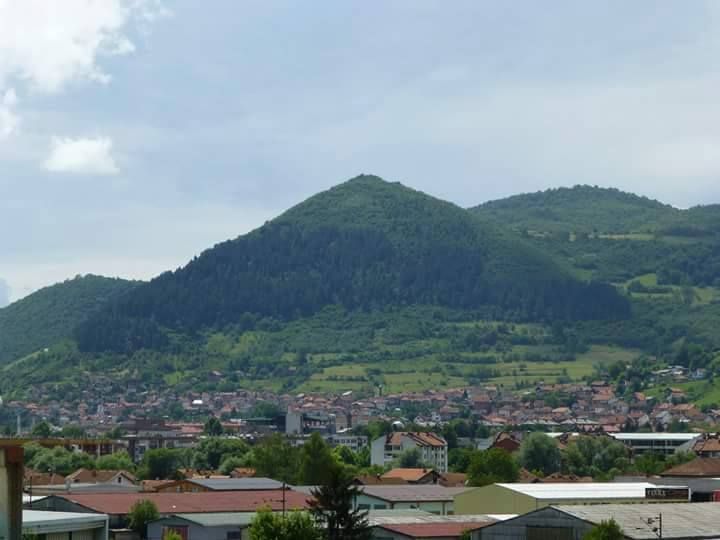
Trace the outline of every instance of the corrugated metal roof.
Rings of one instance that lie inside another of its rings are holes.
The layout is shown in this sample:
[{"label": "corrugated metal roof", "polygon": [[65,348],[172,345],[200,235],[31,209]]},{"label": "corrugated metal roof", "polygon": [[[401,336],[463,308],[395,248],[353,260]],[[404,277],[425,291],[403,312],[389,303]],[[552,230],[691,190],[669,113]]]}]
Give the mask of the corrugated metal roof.
[{"label": "corrugated metal roof", "polygon": [[[130,493],[106,494],[108,493],[56,495],[54,497],[62,498],[97,512],[114,515],[126,515],[134,503],[140,500],[149,500],[155,503],[160,514],[228,512],[253,512],[266,505],[273,510],[281,510],[283,506],[283,494],[281,490],[210,492],[194,493]],[[286,509],[304,508],[308,506],[308,495],[294,491],[285,491],[285,505]]]},{"label": "corrugated metal roof", "polygon": [[175,514],[173,517],[184,519],[205,527],[236,526],[242,527],[250,524],[257,514],[254,512],[222,512],[220,513],[193,513]]},{"label": "corrugated metal roof", "polygon": [[464,532],[478,529],[491,524],[488,522],[440,522],[438,523],[408,524],[388,524],[379,526],[380,528],[394,532],[411,538],[420,539],[458,537]]},{"label": "corrugated metal roof", "polygon": [[549,499],[554,500],[569,499],[627,499],[632,498],[645,499],[645,489],[658,487],[657,485],[646,482],[631,482],[629,483],[526,483],[504,483],[495,485],[538,499]]},{"label": "corrugated metal roof", "polygon": [[394,502],[452,501],[455,496],[472,488],[460,488],[446,487],[438,485],[403,485],[401,486],[358,486],[365,494],[382,500]]},{"label": "corrugated metal roof", "polygon": [[267,490],[282,489],[283,485],[281,482],[269,478],[257,477],[246,477],[242,478],[211,479],[199,478],[195,478],[187,480],[188,481],[202,486],[215,491],[230,491],[253,490]]},{"label": "corrugated metal roof", "polygon": [[654,504],[634,504],[630,505],[616,504],[590,505],[561,505],[552,507],[562,512],[592,523],[598,523],[604,520],[615,519],[623,530],[625,535],[638,540],[656,539],[657,535],[652,531],[652,527],[647,524],[648,519],[653,519],[662,514],[663,538],[668,539],[708,539],[720,537],[720,503],[656,503]]},{"label": "corrugated metal roof", "polygon": [[23,510],[22,514],[23,526],[23,534],[47,534],[57,532],[62,532],[100,528],[106,527],[108,519],[107,515],[95,514],[62,512],[27,510]]}]

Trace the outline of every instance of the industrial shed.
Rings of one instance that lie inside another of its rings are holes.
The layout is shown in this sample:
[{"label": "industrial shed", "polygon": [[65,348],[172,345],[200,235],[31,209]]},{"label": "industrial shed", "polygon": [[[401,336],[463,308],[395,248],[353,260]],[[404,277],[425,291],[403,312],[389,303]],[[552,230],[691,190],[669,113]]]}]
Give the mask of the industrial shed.
[{"label": "industrial shed", "polygon": [[658,503],[654,504],[610,504],[546,507],[506,521],[494,523],[479,530],[479,540],[580,540],[595,526],[603,521],[615,519],[622,529],[626,539],[633,540],[654,540],[660,537],[666,540],[707,540],[720,538],[720,503]]},{"label": "industrial shed", "polygon": [[[459,493],[455,498],[454,509],[456,514],[523,514],[547,506],[562,504],[566,505],[612,503],[643,503],[653,499],[647,496],[662,491],[663,487],[645,482],[632,482],[628,483],[509,483],[494,484]],[[676,486],[665,491],[673,502],[686,502],[690,499],[687,489],[682,492],[682,486]]]}]

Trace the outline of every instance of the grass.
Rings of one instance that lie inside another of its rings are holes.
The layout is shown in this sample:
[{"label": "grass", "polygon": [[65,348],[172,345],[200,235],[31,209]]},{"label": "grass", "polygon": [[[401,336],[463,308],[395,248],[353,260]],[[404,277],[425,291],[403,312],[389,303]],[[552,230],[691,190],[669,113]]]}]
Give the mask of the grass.
[{"label": "grass", "polygon": [[[368,389],[381,382],[388,393],[415,391],[431,388],[440,389],[467,386],[471,384],[471,379],[478,380],[473,375],[479,368],[496,370],[498,375],[483,381],[489,384],[514,385],[521,381],[531,383],[539,381],[553,382],[562,377],[577,380],[593,375],[595,364],[609,363],[617,361],[629,362],[638,355],[638,351],[608,346],[592,346],[588,352],[580,355],[573,361],[538,361],[522,360],[502,361],[492,364],[445,362],[437,355],[429,355],[403,360],[398,359],[375,363],[363,362],[326,367],[299,386],[297,390],[303,392],[333,392]],[[511,354],[531,357],[551,354],[555,347],[547,346],[515,346]],[[475,355],[467,353],[462,356],[471,360]]]}]

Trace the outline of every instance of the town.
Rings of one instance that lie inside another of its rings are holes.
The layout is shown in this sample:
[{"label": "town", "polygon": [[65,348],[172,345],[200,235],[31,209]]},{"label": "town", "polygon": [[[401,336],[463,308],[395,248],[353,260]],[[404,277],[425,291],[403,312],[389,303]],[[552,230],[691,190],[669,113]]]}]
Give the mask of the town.
[{"label": "town", "polygon": [[[720,527],[698,516],[713,512],[720,493],[720,435],[705,430],[718,422],[719,411],[701,409],[687,402],[681,391],[671,390],[665,399],[651,399],[639,392],[624,400],[604,381],[541,385],[520,393],[491,386],[383,395],[356,398],[350,390],[336,395],[282,395],[245,391],[166,396],[151,392],[135,392],[137,403],[102,395],[102,388],[86,391],[84,399],[72,407],[58,403],[5,403],[2,407],[18,416],[17,433],[7,434],[1,445],[24,449],[24,534],[41,531],[54,512],[64,520],[61,529],[74,537],[81,531],[92,530],[94,537],[166,539],[173,532],[184,538],[250,538],[254,522],[266,513],[284,516],[290,511],[309,512],[326,479],[325,473],[337,464],[348,478],[352,510],[365,516],[368,538],[389,539],[534,538],[532,530],[552,529],[552,538],[579,538],[611,519],[618,523],[627,538],[652,538],[659,527],[637,527],[637,515],[662,516],[662,538],[711,538],[720,533]],[[177,400],[183,420],[160,416],[169,399]],[[149,518],[137,521],[142,505],[149,505]],[[556,402],[569,394],[575,398],[570,406]]]}]

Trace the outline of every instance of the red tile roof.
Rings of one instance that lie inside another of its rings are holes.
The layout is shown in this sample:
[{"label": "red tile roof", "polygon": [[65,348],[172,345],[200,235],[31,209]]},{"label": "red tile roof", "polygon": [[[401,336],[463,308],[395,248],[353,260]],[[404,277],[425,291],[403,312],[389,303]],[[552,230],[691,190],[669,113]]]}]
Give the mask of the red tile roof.
[{"label": "red tile roof", "polygon": [[433,469],[421,468],[394,468],[382,475],[382,479],[387,479],[396,478],[401,479],[407,482],[417,482],[429,475],[433,475],[434,473]]},{"label": "red tile roof", "polygon": [[395,432],[388,435],[386,439],[386,444],[400,445],[402,441],[402,437],[407,437],[411,439],[419,446],[443,447],[447,445],[446,441],[441,437],[433,433],[413,432]]},{"label": "red tile roof", "polygon": [[[116,493],[70,494],[57,496],[97,512],[115,515],[126,515],[134,503],[140,500],[149,500],[155,503],[160,514],[187,513],[242,512],[253,512],[263,507],[268,507],[276,511],[281,510],[283,506],[283,498],[281,490],[265,490],[261,491],[181,493]],[[299,509],[308,507],[308,495],[294,491],[285,491],[286,509]]]},{"label": "red tile roof", "polygon": [[427,523],[405,524],[384,524],[377,527],[407,536],[414,539],[451,538],[459,538],[465,531],[478,529],[490,524],[490,522],[448,522],[444,523]]},{"label": "red tile roof", "polygon": [[660,476],[701,477],[720,477],[720,458],[708,458],[700,457],[690,462],[679,465],[663,472]]}]

